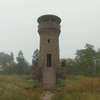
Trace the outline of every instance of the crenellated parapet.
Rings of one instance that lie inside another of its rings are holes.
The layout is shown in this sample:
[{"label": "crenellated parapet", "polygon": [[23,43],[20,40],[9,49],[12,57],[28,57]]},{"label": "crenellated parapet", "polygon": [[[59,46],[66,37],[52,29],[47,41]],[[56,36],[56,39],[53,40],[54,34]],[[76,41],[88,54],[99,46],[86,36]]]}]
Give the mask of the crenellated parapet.
[{"label": "crenellated parapet", "polygon": [[38,19],[38,24],[39,22],[38,29],[39,34],[42,32],[49,32],[47,31],[51,32],[54,31],[52,32],[60,33],[60,26],[61,20],[58,16],[52,15],[43,15],[45,16],[40,16]]}]

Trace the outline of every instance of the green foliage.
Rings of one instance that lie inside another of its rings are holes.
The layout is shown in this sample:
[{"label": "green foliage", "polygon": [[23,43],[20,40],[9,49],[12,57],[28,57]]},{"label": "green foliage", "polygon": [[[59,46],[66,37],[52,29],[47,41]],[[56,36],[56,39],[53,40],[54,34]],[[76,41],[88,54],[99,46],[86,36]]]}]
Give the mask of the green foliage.
[{"label": "green foliage", "polygon": [[64,82],[65,84],[64,88],[60,88],[60,89],[58,88],[55,92],[55,94],[52,98],[52,100],[100,100],[100,94],[99,96],[100,88],[100,77],[94,77],[78,76],[67,76],[67,78]]},{"label": "green foliage", "polygon": [[2,52],[0,52],[0,74],[27,74],[31,73],[31,69],[32,70],[28,63],[25,59],[23,54],[22,51],[19,51],[18,56],[16,59],[17,60],[17,64],[14,60],[14,55],[12,51],[11,54],[7,54]]},{"label": "green foliage", "polygon": [[1,86],[0,91],[0,99],[3,100],[22,100],[22,99],[26,100],[26,96],[25,96],[19,91],[15,88],[9,84],[4,85],[6,84],[0,84],[0,88]]},{"label": "green foliage", "polygon": [[34,80],[33,83],[33,88],[40,88],[40,81],[38,80]]},{"label": "green foliage", "polygon": [[38,62],[40,54],[40,51],[37,49],[36,49],[33,54],[32,62],[34,66],[38,66]]},{"label": "green foliage", "polygon": [[66,59],[61,59],[61,66],[64,67],[66,66]]},{"label": "green foliage", "polygon": [[86,44],[85,49],[79,50],[77,51],[76,55],[77,55],[75,59],[77,64],[78,67],[79,65],[79,69],[83,72],[86,72],[84,74],[88,75],[89,74],[93,75],[95,70],[94,71],[96,57],[96,51],[94,49],[92,45]]},{"label": "green foliage", "polygon": [[76,66],[76,63],[74,59],[73,59],[66,59],[66,72],[67,74],[71,74],[74,75],[72,74],[77,75],[79,71],[77,64]]},{"label": "green foliage", "polygon": [[28,74],[29,72],[28,73],[29,69],[29,66],[27,62],[24,57],[23,52],[20,50],[18,54],[18,57],[16,58],[17,60],[16,69],[16,73],[21,74]]},{"label": "green foliage", "polygon": [[4,65],[11,62],[11,59],[10,55],[6,54],[7,53],[0,52],[0,65]]},{"label": "green foliage", "polygon": [[[80,76],[76,76],[72,75],[74,76],[67,76],[67,78],[64,82],[64,84],[65,84],[63,88],[58,88],[54,90],[50,90],[50,92],[52,92],[54,94],[51,100],[100,100],[100,77],[92,77]],[[41,100],[42,93],[46,92],[48,90],[44,90],[40,88],[37,88],[39,89],[32,87],[35,85],[33,84],[38,84],[39,81],[29,81],[28,78],[31,79],[31,76],[23,75],[0,75],[0,100]]]},{"label": "green foliage", "polygon": [[87,93],[82,93],[78,92],[80,93],[58,93],[51,99],[54,100],[100,100],[100,96],[99,93],[91,93],[85,92]]},{"label": "green foliage", "polygon": [[[81,75],[92,76],[90,75],[95,76],[100,76],[100,49],[96,50],[95,50],[94,46],[90,44],[86,44],[85,48],[83,49],[77,50],[76,55],[74,59],[61,59],[61,67],[65,68],[66,70],[67,76],[68,74],[71,75]],[[33,64],[30,68],[30,66],[24,57],[24,55],[22,51],[21,50],[18,52],[18,56],[16,58],[17,63],[16,61],[15,63],[14,56],[14,55],[12,51],[11,54],[3,53],[5,52],[0,52],[0,74],[28,74],[32,73],[32,66],[35,65],[33,66],[38,66],[39,56],[40,56],[39,51],[40,50],[36,49],[33,54]]]},{"label": "green foliage", "polygon": [[20,76],[14,75],[0,75],[0,100],[40,100],[41,90],[34,90],[33,87],[34,82],[33,81],[29,81],[27,78],[31,79],[30,78],[30,76],[25,76],[27,75],[23,76],[25,75]]},{"label": "green foliage", "polygon": [[0,100],[40,100],[40,97],[41,93],[42,93],[40,89],[36,90],[33,88],[34,84],[34,82],[32,81],[30,81],[26,78],[30,78],[28,79],[32,78],[30,76],[22,75],[23,76],[19,75],[21,76],[15,75],[0,75]]},{"label": "green foliage", "polygon": [[62,79],[58,79],[57,82],[57,86],[61,88],[65,87],[64,86],[64,80]]},{"label": "green foliage", "polygon": [[84,49],[77,50],[76,54],[75,59],[65,59],[67,60],[63,62],[66,62],[66,72],[67,74],[78,75],[88,75],[88,76],[92,75],[93,76],[98,75],[99,77],[100,73],[100,50],[95,50],[93,45],[87,44],[86,45]]},{"label": "green foliage", "polygon": [[11,55],[1,52],[0,55],[0,65],[2,66],[2,70],[3,72],[2,73],[8,74],[12,73],[13,63],[14,65],[13,53],[11,53]]},{"label": "green foliage", "polygon": [[32,79],[32,76],[30,75],[21,75],[21,77],[17,80],[20,80],[27,81]]}]

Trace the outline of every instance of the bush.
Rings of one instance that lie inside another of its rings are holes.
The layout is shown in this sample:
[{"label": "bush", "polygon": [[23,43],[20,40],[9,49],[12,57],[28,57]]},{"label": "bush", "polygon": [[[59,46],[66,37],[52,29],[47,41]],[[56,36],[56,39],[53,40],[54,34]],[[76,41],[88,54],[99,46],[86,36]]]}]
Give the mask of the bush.
[{"label": "bush", "polygon": [[40,81],[38,80],[34,80],[33,83],[34,83],[33,87],[36,88],[40,88]]},{"label": "bush", "polygon": [[57,86],[63,88],[64,86],[64,80],[60,79],[58,79],[57,82]]}]

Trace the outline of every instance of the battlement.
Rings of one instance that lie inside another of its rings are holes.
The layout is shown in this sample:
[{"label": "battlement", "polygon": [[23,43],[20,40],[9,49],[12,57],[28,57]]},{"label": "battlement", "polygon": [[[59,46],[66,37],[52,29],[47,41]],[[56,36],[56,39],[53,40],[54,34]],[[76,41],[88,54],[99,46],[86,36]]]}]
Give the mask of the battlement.
[{"label": "battlement", "polygon": [[61,19],[57,16],[55,15],[51,15],[47,14],[49,15],[44,15],[39,17],[38,20],[39,23],[44,22],[55,22],[59,24],[61,23]]},{"label": "battlement", "polygon": [[38,23],[39,23],[38,27],[38,31],[39,33],[42,32],[54,31],[55,32],[60,33],[60,26],[61,20],[58,16],[52,15],[43,15],[45,16],[40,16],[38,19]]}]

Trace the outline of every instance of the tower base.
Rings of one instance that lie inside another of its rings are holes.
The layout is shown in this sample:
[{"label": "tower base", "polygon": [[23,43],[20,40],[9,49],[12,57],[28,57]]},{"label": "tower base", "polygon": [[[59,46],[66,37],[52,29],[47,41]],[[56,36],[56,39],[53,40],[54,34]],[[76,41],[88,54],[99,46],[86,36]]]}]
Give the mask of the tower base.
[{"label": "tower base", "polygon": [[52,67],[44,67],[42,71],[42,87],[46,89],[55,89],[56,87],[56,72],[54,68]]}]

